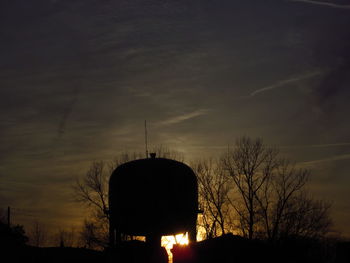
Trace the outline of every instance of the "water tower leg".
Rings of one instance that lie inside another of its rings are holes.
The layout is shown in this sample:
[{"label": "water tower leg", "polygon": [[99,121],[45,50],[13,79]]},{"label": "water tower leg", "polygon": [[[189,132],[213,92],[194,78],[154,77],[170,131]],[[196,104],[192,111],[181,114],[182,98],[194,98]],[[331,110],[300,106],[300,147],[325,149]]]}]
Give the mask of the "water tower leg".
[{"label": "water tower leg", "polygon": [[116,242],[115,237],[116,239],[116,233],[114,225],[111,223],[110,222],[109,231],[109,244],[110,248],[115,248]]},{"label": "water tower leg", "polygon": [[115,230],[115,245],[118,246],[121,244],[122,240],[122,233],[116,229]]},{"label": "water tower leg", "polygon": [[188,238],[190,243],[195,242],[198,240],[196,239],[197,237],[196,224],[194,224],[190,229],[188,233]]},{"label": "water tower leg", "polygon": [[161,246],[161,235],[157,234],[151,234],[146,236],[146,242],[152,247],[156,248],[160,248]]}]

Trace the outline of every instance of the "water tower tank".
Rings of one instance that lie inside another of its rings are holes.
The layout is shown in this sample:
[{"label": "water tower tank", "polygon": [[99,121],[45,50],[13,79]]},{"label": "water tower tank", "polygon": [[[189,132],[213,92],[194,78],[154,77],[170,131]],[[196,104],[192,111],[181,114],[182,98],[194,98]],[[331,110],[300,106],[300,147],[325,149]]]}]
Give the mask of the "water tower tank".
[{"label": "water tower tank", "polygon": [[185,164],[174,160],[162,158],[157,158],[140,159],[125,163],[117,167],[110,177],[109,186],[110,228],[110,236],[112,245],[119,241],[121,234],[137,236],[145,236],[147,240],[155,240],[160,243],[160,237],[166,235],[171,235],[188,232],[190,241],[196,241],[196,225],[198,209],[198,197],[197,180],[195,175],[191,168]]}]

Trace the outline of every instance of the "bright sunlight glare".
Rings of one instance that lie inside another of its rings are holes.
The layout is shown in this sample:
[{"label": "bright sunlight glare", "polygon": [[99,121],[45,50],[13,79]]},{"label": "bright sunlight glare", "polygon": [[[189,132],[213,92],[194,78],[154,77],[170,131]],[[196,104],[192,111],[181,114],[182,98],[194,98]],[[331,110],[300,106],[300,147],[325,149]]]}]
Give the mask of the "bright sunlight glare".
[{"label": "bright sunlight glare", "polygon": [[185,245],[189,245],[188,234],[186,231],[186,233],[169,236],[162,236],[161,243],[162,247],[164,247],[167,251],[169,258],[169,262],[173,262],[172,260],[172,256],[171,249],[172,249],[174,244]]}]

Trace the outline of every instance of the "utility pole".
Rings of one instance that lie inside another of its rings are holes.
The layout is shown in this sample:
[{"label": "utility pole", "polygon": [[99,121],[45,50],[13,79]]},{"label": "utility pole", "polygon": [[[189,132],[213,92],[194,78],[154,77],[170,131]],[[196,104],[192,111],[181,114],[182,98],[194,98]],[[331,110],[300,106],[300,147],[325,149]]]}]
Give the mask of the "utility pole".
[{"label": "utility pole", "polygon": [[9,228],[11,226],[10,215],[11,217],[10,208],[8,205],[7,214],[7,218],[8,226]]},{"label": "utility pole", "polygon": [[148,149],[147,134],[147,126],[146,119],[144,123],[145,133],[145,146],[146,158],[148,158]]}]

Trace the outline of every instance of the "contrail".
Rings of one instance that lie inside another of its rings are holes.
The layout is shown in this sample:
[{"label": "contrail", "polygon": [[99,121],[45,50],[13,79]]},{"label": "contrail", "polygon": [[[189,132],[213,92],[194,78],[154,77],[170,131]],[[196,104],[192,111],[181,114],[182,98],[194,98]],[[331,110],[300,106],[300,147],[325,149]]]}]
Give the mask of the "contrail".
[{"label": "contrail", "polygon": [[184,121],[194,118],[198,116],[205,115],[207,114],[209,110],[205,109],[199,109],[201,110],[192,111],[194,112],[187,113],[180,115],[176,116],[161,122],[160,124],[163,125],[169,125],[178,123]]},{"label": "contrail", "polygon": [[279,148],[319,148],[336,147],[345,147],[350,146],[350,143],[346,142],[342,143],[338,143],[320,144],[302,145],[292,145],[282,146]]},{"label": "contrail", "polygon": [[77,87],[73,89],[72,99],[71,97],[71,99],[64,109],[63,114],[58,124],[56,136],[53,139],[52,143],[50,156],[51,158],[56,157],[57,153],[57,147],[66,130],[66,125],[69,118],[78,100],[80,89],[81,88]]},{"label": "contrail", "polygon": [[256,90],[251,93],[250,92],[250,96],[254,96],[260,93],[270,90],[279,88],[291,83],[297,82],[302,80],[310,78],[321,74],[321,72],[313,72],[308,74],[299,76],[285,80],[277,82],[277,83],[270,86],[269,86]]},{"label": "contrail", "polygon": [[289,0],[292,2],[302,2],[316,5],[325,6],[333,8],[344,9],[350,9],[350,5],[344,5],[338,4],[327,2],[316,1],[308,0]]},{"label": "contrail", "polygon": [[329,162],[338,161],[346,160],[350,159],[350,154],[345,154],[341,155],[338,155],[332,156],[328,158],[314,160],[310,161],[302,162],[298,163],[301,165],[313,165],[325,162]]},{"label": "contrail", "polygon": [[66,126],[67,121],[72,112],[75,105],[78,99],[79,91],[80,90],[76,87],[73,91],[73,95],[71,100],[68,104],[64,111],[63,115],[59,123],[58,128],[58,137],[60,137],[64,134]]}]

